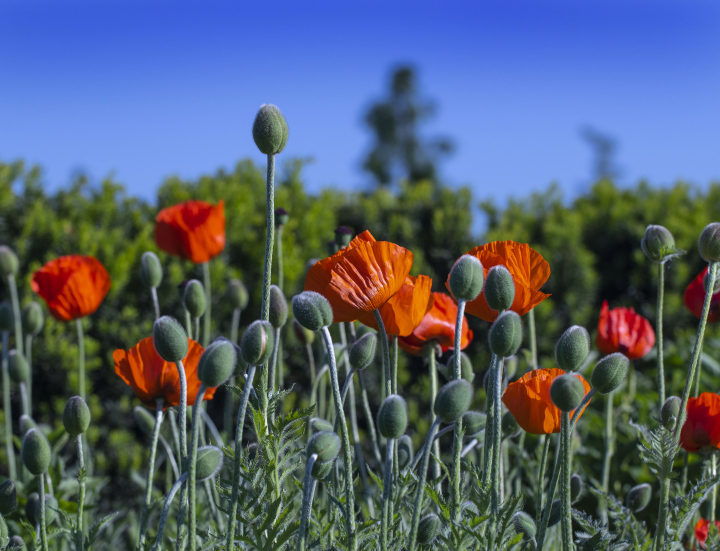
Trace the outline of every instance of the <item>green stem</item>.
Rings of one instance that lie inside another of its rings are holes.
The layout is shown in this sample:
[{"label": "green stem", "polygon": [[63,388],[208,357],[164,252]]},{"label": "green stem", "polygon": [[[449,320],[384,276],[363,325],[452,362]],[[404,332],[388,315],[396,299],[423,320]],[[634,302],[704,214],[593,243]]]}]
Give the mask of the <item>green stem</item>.
[{"label": "green stem", "polygon": [[[602,490],[603,494],[608,494],[609,490],[609,482],[611,462],[614,454],[614,398],[615,392],[613,391],[606,395],[604,427],[604,440],[605,448],[603,460],[602,481]],[[603,496],[600,500],[600,511],[603,522],[607,522],[607,499]]]},{"label": "green stem", "polygon": [[274,223],[274,186],[275,158],[274,154],[267,154],[267,161],[266,199],[267,215],[267,228],[263,276],[262,302],[261,319],[265,321],[269,320],[269,292],[271,284],[272,262],[275,226]]},{"label": "green stem", "polygon": [[157,288],[155,287],[151,287],[151,294],[153,302],[154,307],[155,317],[157,320],[160,316],[160,311],[158,297],[157,292]]},{"label": "green stem", "polygon": [[25,352],[28,365],[31,367],[28,378],[27,383],[28,416],[32,417],[32,384],[33,380],[32,365],[32,343],[33,339],[32,335],[28,334],[25,338]]},{"label": "green stem", "polygon": [[46,514],[45,491],[45,484],[44,473],[41,473],[38,477],[39,500],[40,508],[40,517],[39,521],[41,534],[41,546],[43,551],[48,551],[48,539],[46,525]]},{"label": "green stem", "polygon": [[185,327],[188,337],[190,338],[194,340],[198,338],[199,338],[199,336],[195,334],[195,339],[193,339],[192,320],[190,313],[186,308],[185,310]]},{"label": "green stem", "polygon": [[16,481],[17,475],[12,429],[12,417],[10,395],[10,379],[8,369],[9,335],[8,331],[2,331],[2,367],[3,389],[3,410],[5,421],[5,441],[9,478]]},{"label": "green stem", "polygon": [[[226,433],[226,438],[228,442],[232,439],[232,420],[234,404],[234,393],[227,390],[225,391],[224,414],[224,421],[223,426]],[[230,337],[231,342],[238,345],[238,335],[241,312],[241,308],[235,308],[233,312]],[[228,382],[229,386],[234,386],[236,381],[234,376],[231,376]]]},{"label": "green stem", "polygon": [[173,485],[166,497],[160,518],[160,521],[156,538],[152,550],[156,551],[159,549],[163,539],[165,526],[171,505],[175,495],[187,479],[188,475],[187,472],[182,474]]},{"label": "green stem", "polygon": [[534,370],[538,368],[537,351],[536,328],[535,321],[534,308],[528,312],[529,336],[530,341],[531,361],[531,368]]},{"label": "green stem", "polygon": [[85,358],[84,335],[82,324],[82,318],[77,318],[76,323],[78,347],[78,374],[79,378],[78,381],[79,395],[84,400],[86,399],[85,376]]},{"label": "green stem", "polygon": [[408,546],[408,551],[415,551],[420,515],[423,505],[423,499],[425,491],[425,485],[432,444],[433,440],[441,422],[440,418],[436,416],[435,420],[431,426],[425,442],[417,484],[414,507],[410,530],[410,542]]},{"label": "green stem", "polygon": [[82,435],[76,435],[76,442],[79,466],[78,476],[79,488],[77,520],[77,547],[78,551],[83,551],[84,547],[83,518],[84,502],[85,498],[86,486],[85,479],[86,475],[84,471],[85,467],[84,463],[83,442]]},{"label": "green stem", "polygon": [[21,400],[21,409],[23,414],[30,416],[29,410],[28,397],[27,387],[25,382],[20,382],[19,385]]},{"label": "green stem", "polygon": [[539,524],[542,512],[543,504],[543,493],[545,481],[545,475],[547,464],[548,454],[551,440],[550,435],[544,435],[540,437],[543,438],[541,458],[539,469],[538,484],[536,496],[536,524]]},{"label": "green stem", "polygon": [[8,277],[8,282],[10,290],[14,320],[15,330],[15,348],[19,354],[24,355],[23,346],[23,339],[21,314],[19,304],[18,294],[15,277],[12,273]]},{"label": "green stem", "polygon": [[382,459],[379,446],[379,443],[375,426],[375,420],[372,414],[369,401],[366,384],[365,383],[363,371],[359,371],[358,376],[361,389],[361,400],[363,405],[363,409],[371,439],[373,446],[373,450],[375,458],[378,464],[378,466],[382,464]]},{"label": "green stem", "polygon": [[301,518],[298,540],[298,551],[304,551],[307,545],[308,533],[307,527],[312,510],[312,503],[317,480],[312,477],[312,471],[317,458],[317,454],[312,454],[309,458],[306,466],[303,489],[303,498]]},{"label": "green stem", "polygon": [[491,481],[492,485],[491,500],[493,514],[496,521],[499,517],[501,500],[499,494],[501,490],[501,474],[500,461],[502,445],[501,414],[501,405],[503,366],[503,358],[498,357],[495,366],[493,384],[493,417],[491,462]]},{"label": "green stem", "polygon": [[140,533],[139,538],[138,548],[142,550],[147,529],[148,513],[152,498],[152,490],[156,452],[163,415],[163,399],[158,399],[156,410],[155,423],[151,440],[151,445],[148,466],[148,470],[146,478],[145,498],[141,515]]},{"label": "green stem", "polygon": [[211,335],[211,324],[212,318],[211,309],[212,305],[211,282],[209,262],[202,263],[203,275],[203,281],[206,298],[206,308],[203,317],[204,324],[203,335],[203,347],[207,347],[210,341]]},{"label": "green stem", "polygon": [[[434,404],[438,389],[438,382],[436,362],[435,351],[435,341],[428,341],[423,347],[423,355],[428,365],[431,389],[430,394],[430,403],[432,407]],[[437,480],[440,475],[440,466],[437,461],[433,460],[432,462],[430,475],[432,480]],[[433,451],[436,457],[440,457],[440,449],[438,439],[433,444]]]},{"label": "green stem", "polygon": [[484,465],[483,478],[483,486],[487,488],[491,481],[490,477],[492,460],[492,453],[494,442],[494,436],[493,434],[495,425],[494,420],[494,388],[495,372],[499,363],[497,355],[492,354],[488,377],[488,381],[486,399],[486,427],[484,437],[483,464]]},{"label": "green stem", "polygon": [[277,252],[276,257],[277,257],[278,279],[278,286],[281,291],[285,290],[284,289],[284,272],[283,261],[282,244],[282,240],[283,226],[279,225],[276,229]]},{"label": "green stem", "polygon": [[658,380],[659,404],[659,411],[665,402],[665,380],[664,371],[663,348],[663,313],[664,291],[664,262],[657,263],[658,271],[658,285],[656,315],[656,342],[657,358]]},{"label": "green stem", "polygon": [[[453,441],[453,461],[451,495],[451,509],[453,522],[459,522],[461,509],[460,489],[461,481],[461,463],[462,441],[463,428],[461,416],[456,420]],[[456,381],[461,379],[461,346],[462,326],[466,301],[464,300],[459,300],[455,327],[454,344],[454,354],[453,377]]]},{"label": "green stem", "polygon": [[201,318],[198,317],[194,318],[195,336],[195,340],[200,343],[200,334],[201,336],[200,327],[200,319]]},{"label": "green stem", "polygon": [[378,327],[378,331],[383,355],[384,378],[385,398],[393,393],[392,390],[392,380],[390,356],[390,347],[384,324],[380,312],[376,308],[373,312]]},{"label": "green stem", "polygon": [[[278,355],[280,340],[280,328],[274,328],[274,339],[273,348],[270,359],[269,364],[269,376],[268,374],[269,382],[269,386],[272,392],[275,393],[277,388],[276,383],[276,371],[278,359]],[[274,413],[270,416],[274,419]]]},{"label": "green stem", "polygon": [[[712,525],[715,520],[716,509],[717,489],[717,484],[714,484],[711,491],[710,502],[710,509],[709,520]],[[711,454],[711,476],[717,476],[717,451],[712,449]]]},{"label": "green stem", "polygon": [[196,551],[196,537],[197,521],[196,517],[197,509],[196,495],[197,457],[199,434],[199,427],[202,421],[199,417],[202,402],[207,388],[205,384],[201,384],[197,394],[193,409],[192,420],[191,449],[188,462],[189,466],[189,478],[188,482],[189,492],[189,527],[190,535],[189,537],[190,551]]},{"label": "green stem", "polygon": [[573,551],[573,546],[572,522],[571,511],[571,493],[570,489],[571,467],[572,458],[570,436],[571,436],[570,415],[568,412],[562,412],[561,417],[561,439],[563,440],[562,449],[562,480],[561,489],[562,533],[563,551]]},{"label": "green stem", "polygon": [[393,394],[398,394],[398,380],[397,382],[398,374],[398,337],[395,335],[393,335],[391,341],[392,343],[390,351],[390,360],[392,380],[392,390]]},{"label": "green stem", "polygon": [[393,453],[395,440],[393,439],[387,439],[386,456],[382,502],[381,533],[381,547],[382,551],[388,550],[388,527],[390,511],[390,503],[392,499],[392,481],[393,477],[392,468],[394,455]]},{"label": "green stem", "polygon": [[[182,360],[175,363],[178,370],[180,386],[179,424],[180,434],[181,466],[187,458],[188,449],[187,442],[187,381],[185,371]],[[183,485],[181,489],[177,526],[178,536],[176,540],[178,549],[182,548],[184,544],[184,529],[186,502],[186,490],[187,486]]]}]

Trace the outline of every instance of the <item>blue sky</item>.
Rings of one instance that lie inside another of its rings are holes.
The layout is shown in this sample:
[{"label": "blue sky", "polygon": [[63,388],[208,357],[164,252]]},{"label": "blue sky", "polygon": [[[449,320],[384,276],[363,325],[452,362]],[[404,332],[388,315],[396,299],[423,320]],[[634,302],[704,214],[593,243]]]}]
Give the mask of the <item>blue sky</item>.
[{"label": "blue sky", "polygon": [[450,185],[472,185],[476,200],[493,198],[501,203],[558,182],[569,197],[587,187],[591,170],[591,151],[579,134],[585,124],[614,136],[621,143],[617,158],[625,185],[644,178],[657,185],[668,185],[680,177],[703,186],[720,177],[718,129],[720,125],[720,6],[709,1],[617,0],[350,1],[338,0],[217,1],[111,0],[5,0],[0,3],[0,160],[22,158],[44,165],[50,187],[66,185],[75,170],[87,171],[95,181],[111,173],[133,193],[151,200],[163,178],[175,174],[191,179],[249,156],[261,161],[249,130],[260,103],[277,103],[286,116],[292,133],[283,156],[314,157],[305,174],[311,191],[334,185],[348,190],[367,188],[370,180],[359,168],[371,137],[361,122],[365,109],[386,90],[390,68],[399,63],[411,63],[418,68],[423,94],[437,102],[440,111],[424,132],[452,136],[458,151],[441,168]]}]

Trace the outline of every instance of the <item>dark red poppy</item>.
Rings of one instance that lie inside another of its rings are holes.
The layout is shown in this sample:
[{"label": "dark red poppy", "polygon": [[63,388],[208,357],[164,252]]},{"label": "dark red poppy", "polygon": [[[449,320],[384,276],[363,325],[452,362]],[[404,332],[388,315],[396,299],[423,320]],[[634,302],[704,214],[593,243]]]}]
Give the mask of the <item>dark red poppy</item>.
[{"label": "dark red poppy", "polygon": [[[700,320],[706,296],[706,279],[708,268],[706,267],[696,278],[692,280],[685,290],[683,298],[685,305],[692,314]],[[712,322],[720,321],[720,290],[712,295],[707,321]]]},{"label": "dark red poppy", "polygon": [[712,393],[702,393],[697,397],[689,398],[687,406],[687,417],[680,434],[680,445],[689,452],[694,452],[706,447],[720,448],[720,395]]},{"label": "dark red poppy", "polygon": [[[701,519],[696,523],[694,531],[695,537],[698,543],[703,546],[703,550],[705,547],[704,545],[708,537],[709,533],[710,521],[706,519]],[[720,530],[720,521],[716,520],[715,519],[714,523]]]},{"label": "dark red poppy", "polygon": [[197,264],[207,262],[222,252],[225,245],[225,226],[224,201],[220,200],[217,205],[212,205],[203,201],[189,201],[161,210],[156,217],[155,240],[159,248],[166,252],[192,261]]},{"label": "dark red poppy", "polygon": [[620,307],[609,310],[607,301],[603,301],[598,325],[597,344],[600,351],[606,354],[620,352],[632,360],[642,358],[652,349],[655,343],[655,333],[648,320],[635,312],[633,308]]}]

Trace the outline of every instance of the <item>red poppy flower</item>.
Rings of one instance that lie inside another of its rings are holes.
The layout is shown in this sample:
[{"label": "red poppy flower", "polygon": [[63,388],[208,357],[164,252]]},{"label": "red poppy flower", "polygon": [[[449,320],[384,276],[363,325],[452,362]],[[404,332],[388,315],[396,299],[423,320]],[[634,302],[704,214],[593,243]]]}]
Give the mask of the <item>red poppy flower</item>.
[{"label": "red poppy flower", "polygon": [[[135,392],[140,401],[148,408],[156,409],[156,403],[159,398],[164,399],[163,409],[180,406],[180,383],[178,370],[176,364],[167,362],[160,357],[155,348],[152,337],[147,337],[127,351],[120,349],[115,350],[113,354],[116,374],[120,376]],[[197,369],[200,358],[204,351],[203,346],[188,338],[189,346],[188,353],[183,360],[187,382],[187,406],[193,406],[201,383],[197,375]],[[216,389],[211,388],[206,391],[204,400],[211,400],[214,396]]]},{"label": "red poppy flower", "polygon": [[[692,314],[700,320],[706,296],[706,279],[708,270],[707,266],[687,287],[684,293],[683,299],[685,305]],[[714,293],[711,299],[707,322],[713,322],[720,321],[720,291]]]},{"label": "red poppy flower", "polygon": [[[477,257],[483,266],[485,277],[491,267],[498,265],[504,265],[512,275],[515,285],[515,297],[510,309],[522,316],[551,295],[539,291],[550,276],[550,267],[543,257],[527,244],[523,244],[512,241],[496,241],[472,249],[466,253]],[[498,317],[498,311],[491,309],[487,303],[483,290],[477,298],[466,303],[466,312],[487,321],[492,322]],[[449,291],[449,275],[446,284]]]},{"label": "red poppy flower", "polygon": [[652,349],[655,343],[655,333],[649,321],[635,312],[633,308],[620,307],[608,310],[608,301],[604,301],[601,310],[596,341],[599,350],[605,354],[620,352],[632,360],[642,358]]},{"label": "red poppy flower", "polygon": [[[432,306],[433,301],[431,295],[432,279],[426,275],[421,275],[416,278],[412,276],[407,276],[403,285],[398,292],[378,309],[383,321],[387,335],[408,336],[419,325]],[[363,324],[378,330],[378,326],[374,314],[370,312],[363,312],[358,319]]]},{"label": "red poppy flower", "polygon": [[[561,411],[553,403],[550,396],[550,388],[555,378],[566,373],[564,370],[556,368],[542,368],[530,371],[517,381],[509,384],[504,393],[502,400],[518,423],[526,432],[537,435],[559,433],[561,429]],[[591,390],[591,386],[581,375],[576,374],[583,384],[586,394]],[[581,416],[586,408],[582,408]]]},{"label": "red poppy flower", "polygon": [[[398,338],[399,347],[414,355],[421,355],[424,345],[428,342],[434,340],[441,346],[443,353],[454,348],[455,328],[458,308],[452,298],[445,293],[433,292],[431,297],[433,301],[431,309],[427,312],[420,323],[409,336]],[[466,348],[473,338],[473,333],[468,326],[467,318],[463,316],[461,343],[461,349]]]},{"label": "red poppy flower", "polygon": [[349,322],[357,320],[364,312],[371,312],[379,308],[399,291],[410,271],[413,260],[413,252],[393,243],[375,240],[368,230],[353,239],[348,246],[331,256],[314,264],[307,273],[304,289],[320,293],[329,301],[333,310],[333,318],[335,322]]},{"label": "red poppy flower", "polygon": [[225,245],[225,226],[224,201],[222,200],[215,206],[203,201],[189,201],[161,210],[156,217],[155,240],[159,248],[168,253],[190,260],[195,264],[207,262],[222,252]]},{"label": "red poppy flower", "polygon": [[[707,539],[709,534],[710,521],[705,519],[701,519],[696,523],[694,531],[695,537],[698,543],[703,546]],[[715,519],[714,523],[720,530],[720,521],[716,520]]]},{"label": "red poppy flower", "polygon": [[109,291],[111,283],[108,273],[100,261],[91,256],[71,255],[57,258],[47,263],[33,274],[31,284],[32,290],[45,300],[52,315],[58,320],[69,321],[89,315],[96,311]]},{"label": "red poppy flower", "polygon": [[695,452],[704,447],[711,447],[720,448],[720,395],[712,393],[702,393],[697,397],[689,398],[687,406],[687,416],[680,434],[680,444],[686,451]]}]

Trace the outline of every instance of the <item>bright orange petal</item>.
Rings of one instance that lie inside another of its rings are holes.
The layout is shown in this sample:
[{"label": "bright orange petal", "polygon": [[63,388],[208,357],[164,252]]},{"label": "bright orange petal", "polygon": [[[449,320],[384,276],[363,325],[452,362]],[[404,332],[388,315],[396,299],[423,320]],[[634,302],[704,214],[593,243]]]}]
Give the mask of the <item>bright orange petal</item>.
[{"label": "bright orange petal", "polygon": [[[407,276],[404,283],[398,292],[389,299],[385,304],[380,307],[379,312],[384,322],[385,330],[388,335],[409,336],[421,322],[426,313],[430,310],[432,303],[431,291],[432,279],[426,275],[421,275],[416,278],[412,276]],[[379,329],[375,319],[375,315],[371,312],[363,312],[358,318],[360,322],[377,330]]]},{"label": "bright orange petal", "polygon": [[156,217],[155,238],[158,247],[168,253],[188,259],[197,264],[206,262],[218,255],[225,247],[225,226],[224,201],[222,200],[216,205],[212,205],[203,201],[189,201],[161,210]]}]

